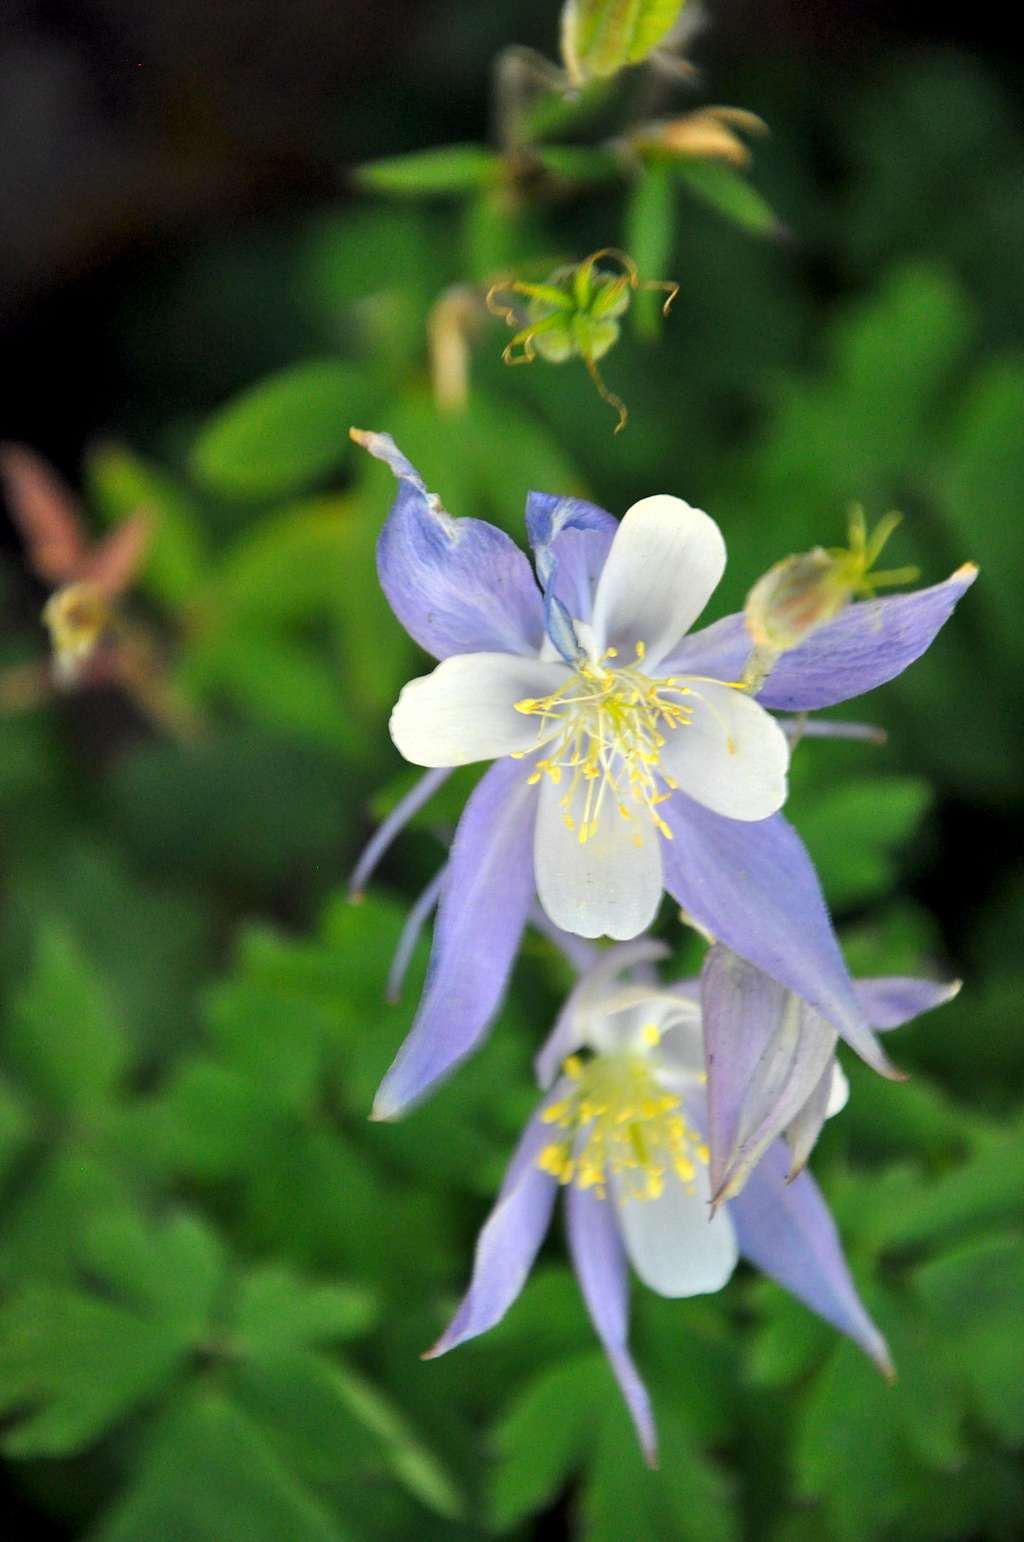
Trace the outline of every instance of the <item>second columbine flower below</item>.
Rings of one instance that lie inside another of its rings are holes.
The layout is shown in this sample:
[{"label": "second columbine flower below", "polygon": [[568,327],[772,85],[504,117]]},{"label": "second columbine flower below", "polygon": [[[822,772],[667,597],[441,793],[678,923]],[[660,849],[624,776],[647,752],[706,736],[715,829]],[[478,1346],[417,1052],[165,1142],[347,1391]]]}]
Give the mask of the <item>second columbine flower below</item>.
[{"label": "second columbine flower below", "polygon": [[[657,1439],[650,1400],[628,1348],[628,1264],[647,1287],[666,1297],[679,1298],[716,1291],[725,1285],[742,1255],[860,1345],[887,1375],[891,1369],[884,1340],[857,1297],[827,1205],[807,1172],[787,1184],[788,1157],[780,1143],[766,1153],[741,1195],[710,1215],[701,1018],[697,982],[663,988],[646,972],[665,949],[645,939],[611,950],[582,978],[537,1061],[538,1076],[548,1092],[528,1124],[478,1242],[472,1281],[455,1317],[429,1355],[439,1355],[496,1325],[521,1292],[548,1228],[557,1194],[563,1190],[571,1259],[588,1311],[632,1416],[645,1456],[654,1463]],[[640,978],[620,978],[621,971],[640,968]]]}]

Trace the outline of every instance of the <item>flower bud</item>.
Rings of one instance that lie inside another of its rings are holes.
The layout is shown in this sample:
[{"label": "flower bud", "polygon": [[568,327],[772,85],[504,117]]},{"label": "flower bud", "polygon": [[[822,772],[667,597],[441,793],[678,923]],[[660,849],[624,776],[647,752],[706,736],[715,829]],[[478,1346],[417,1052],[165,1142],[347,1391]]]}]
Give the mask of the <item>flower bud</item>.
[{"label": "flower bud", "polygon": [[561,51],[566,72],[572,85],[578,88],[593,80],[610,79],[624,69],[641,63],[669,38],[684,8],[685,0],[639,0],[624,6],[620,0],[564,0],[561,16]]},{"label": "flower bud", "polygon": [[88,582],[76,582],[64,586],[53,594],[44,608],[42,618],[50,632],[57,675],[64,684],[73,683],[107,630],[110,620],[110,611],[106,600],[98,587]]},{"label": "flower bud", "polygon": [[768,132],[766,123],[755,114],[738,108],[709,106],[672,119],[639,125],[629,136],[629,146],[640,154],[665,156],[675,159],[718,161],[740,169],[746,169],[751,161],[751,150],[735,130],[739,128],[751,134],[762,135]]},{"label": "flower bud", "polygon": [[745,614],[747,628],[756,645],[780,653],[798,646],[822,623],[832,619],[849,602],[850,590],[835,559],[823,548],[817,547],[808,552],[790,556],[777,563],[760,578],[747,596]]},{"label": "flower bud", "polygon": [[914,581],[919,571],[913,566],[879,572],[872,571],[874,564],[901,518],[894,512],[883,517],[869,538],[863,508],[854,504],[849,513],[847,548],[817,548],[782,559],[760,578],[748,594],[745,606],[746,625],[760,655],[780,654],[800,645],[816,628],[835,617],[856,596],[871,597],[876,589]]}]

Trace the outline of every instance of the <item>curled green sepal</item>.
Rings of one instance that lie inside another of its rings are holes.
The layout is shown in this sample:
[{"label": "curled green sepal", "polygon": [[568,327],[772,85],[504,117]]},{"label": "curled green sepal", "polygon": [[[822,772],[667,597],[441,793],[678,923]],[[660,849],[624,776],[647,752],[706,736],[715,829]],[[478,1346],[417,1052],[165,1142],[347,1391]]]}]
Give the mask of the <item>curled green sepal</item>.
[{"label": "curled green sepal", "polygon": [[[633,294],[640,290],[662,290],[665,294],[662,312],[667,315],[680,287],[673,281],[641,280],[635,261],[625,253],[611,247],[599,249],[578,264],[559,267],[541,284],[511,278],[497,281],[487,292],[487,309],[517,330],[501,354],[507,365],[533,363],[538,356],[551,363],[562,363],[574,357],[581,358],[601,398],[618,412],[617,434],[624,427],[629,414],[623,401],[606,387],[597,363],[616,343]],[[501,296],[517,296],[526,299],[525,324],[522,312]],[[618,272],[597,266],[601,259],[614,260],[622,269]]]}]

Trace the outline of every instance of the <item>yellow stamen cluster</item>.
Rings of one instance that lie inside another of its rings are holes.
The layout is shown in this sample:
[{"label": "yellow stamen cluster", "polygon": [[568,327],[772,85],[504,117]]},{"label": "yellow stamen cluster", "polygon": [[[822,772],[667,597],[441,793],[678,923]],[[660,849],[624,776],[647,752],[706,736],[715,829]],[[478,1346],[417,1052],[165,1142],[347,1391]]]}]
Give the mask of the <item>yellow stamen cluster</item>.
[{"label": "yellow stamen cluster", "polygon": [[[565,1185],[575,1182],[581,1189],[592,1189],[599,1198],[606,1198],[610,1178],[616,1179],[619,1199],[658,1199],[667,1175],[673,1172],[691,1193],[697,1162],[706,1163],[709,1154],[698,1132],[687,1126],[679,1097],[662,1088],[646,1055],[635,1053],[600,1055],[586,1062],[574,1055],[565,1060],[563,1069],[572,1084],[565,1097],[544,1109],[543,1122],[557,1127],[559,1137],[541,1151],[537,1164]],[[652,1027],[645,1033],[648,1043],[656,1042],[657,1030]]]},{"label": "yellow stamen cluster", "polygon": [[[675,677],[655,679],[641,672],[645,645],[637,643],[635,665],[618,668],[611,665],[617,650],[610,648],[597,663],[584,662],[559,690],[544,698],[528,698],[515,703],[518,712],[539,717],[539,741],[551,745],[546,757],[537,760],[529,782],[538,783],[545,774],[557,785],[567,782],[561,803],[567,828],[577,832],[581,844],[593,837],[604,802],[610,799],[624,819],[632,819],[630,804],[641,806],[664,837],[671,840],[671,831],[657,809],[678,785],[661,766],[661,753],[669,733],[689,724],[693,709],[682,700],[692,692]],[[586,789],[583,807],[577,818],[571,812],[581,785]],[[637,829],[633,842],[642,846],[642,833]]]}]

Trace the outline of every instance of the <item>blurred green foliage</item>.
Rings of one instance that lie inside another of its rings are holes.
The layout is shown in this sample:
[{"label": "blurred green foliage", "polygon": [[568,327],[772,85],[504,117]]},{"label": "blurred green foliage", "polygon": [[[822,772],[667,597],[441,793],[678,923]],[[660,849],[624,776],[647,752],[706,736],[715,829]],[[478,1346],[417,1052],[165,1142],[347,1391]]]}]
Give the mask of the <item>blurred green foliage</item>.
[{"label": "blurred green foliage", "polygon": [[[7,716],[0,773],[6,911],[0,936],[6,986],[0,1058],[0,1439],[14,1484],[73,1534],[104,1542],[360,1542],[570,1534],[595,1542],[796,1542],[1016,1537],[1022,1512],[1024,1081],[1019,1046],[1024,886],[1008,871],[1020,767],[1024,465],[1024,299],[1017,258],[1024,233],[1024,143],[1000,87],[966,60],[908,56],[823,103],[815,80],[753,75],[775,135],[758,168],[796,243],[760,242],[688,201],[665,169],[543,216],[495,196],[496,158],[474,146],[431,152],[362,174],[368,193],[440,193],[442,202],[347,204],[298,221],[259,264],[230,244],[211,247],[146,303],[148,370],[187,320],[195,336],[238,340],[245,377],[199,383],[174,421],[137,420],[137,449],[99,444],[84,471],[92,515],[112,522],[146,505],[159,519],[137,603],[167,637],[175,683],[204,719],[194,743],[155,736],[100,694]],[[518,536],[528,488],[587,493],[614,510],[659,487],[710,508],[729,542],[730,566],[713,614],[737,607],[754,578],[781,555],[840,539],[849,501],[907,514],[891,552],[933,582],[973,557],[983,578],[926,659],[854,710],[889,731],[888,747],[804,741],[795,756],[791,813],[814,853],[856,972],[962,972],[959,1000],[900,1034],[893,1053],[914,1079],[895,1087],[848,1063],[854,1092],[815,1155],[860,1284],[895,1350],[896,1387],[773,1285],[741,1274],[721,1296],[675,1304],[635,1291],[635,1352],[652,1386],[662,1437],[662,1471],[646,1472],[555,1237],[521,1302],[494,1333],[435,1363],[420,1364],[467,1278],[474,1238],[532,1095],[529,1061],[568,983],[566,967],[542,939],[528,938],[509,1000],[486,1048],[437,1097],[399,1126],[368,1126],[371,1093],[408,1027],[426,957],[422,943],[400,1007],[384,1006],[384,981],[409,903],[435,871],[460,800],[446,792],[417,819],[362,906],[348,904],[343,881],[372,822],[406,778],[386,735],[386,712],[402,682],[423,665],[378,594],[372,548],[391,495],[390,476],[347,442],[348,423],[389,430],[452,511],[491,518]],[[683,283],[674,317],[621,342],[615,377],[633,407],[628,434],[615,441],[585,379],[547,370],[504,372],[498,323],[474,343],[467,410],[438,415],[427,384],[426,317],[444,288],[520,257],[580,256],[613,238]],[[751,183],[687,166],[692,191],[761,234],[777,224]],[[838,186],[813,183],[804,139],[811,118],[847,171]]]}]

